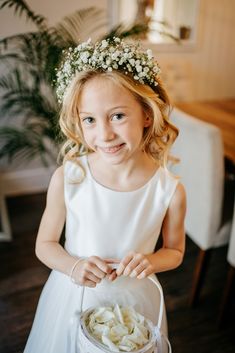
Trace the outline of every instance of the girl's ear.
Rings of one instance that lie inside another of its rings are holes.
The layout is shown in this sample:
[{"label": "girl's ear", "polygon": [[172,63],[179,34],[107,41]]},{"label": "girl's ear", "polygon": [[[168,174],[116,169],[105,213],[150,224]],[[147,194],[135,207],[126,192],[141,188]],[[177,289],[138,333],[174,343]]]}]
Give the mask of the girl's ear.
[{"label": "girl's ear", "polygon": [[148,116],[146,116],[144,120],[144,127],[149,127],[152,123],[152,119]]}]

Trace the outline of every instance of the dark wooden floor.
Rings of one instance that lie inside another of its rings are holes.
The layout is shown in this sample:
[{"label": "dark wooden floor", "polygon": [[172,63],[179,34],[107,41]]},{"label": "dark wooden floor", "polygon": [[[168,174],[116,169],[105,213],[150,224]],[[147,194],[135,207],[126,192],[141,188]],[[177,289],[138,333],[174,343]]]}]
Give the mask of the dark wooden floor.
[{"label": "dark wooden floor", "polygon": [[[0,243],[0,339],[0,353],[18,353],[22,352],[31,326],[41,289],[49,273],[48,269],[37,260],[34,254],[34,246],[37,229],[45,202],[45,194],[8,199],[8,204],[13,230],[14,240],[10,243]],[[188,294],[198,248],[187,238],[187,250],[183,265],[177,270],[161,274],[159,277],[164,289],[168,316],[170,339],[174,353],[235,353],[235,299],[232,303],[223,328],[219,329],[217,324],[220,302],[228,266],[226,262],[226,247],[220,248],[213,251],[211,262],[206,278],[206,283],[203,289],[199,304],[195,309],[188,308]],[[235,297],[235,292],[233,292],[233,300]]]}]

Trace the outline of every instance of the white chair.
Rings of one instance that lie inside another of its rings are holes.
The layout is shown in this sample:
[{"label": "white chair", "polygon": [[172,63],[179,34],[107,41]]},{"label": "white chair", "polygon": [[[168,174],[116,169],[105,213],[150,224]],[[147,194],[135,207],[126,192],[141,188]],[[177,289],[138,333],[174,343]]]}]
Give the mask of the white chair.
[{"label": "white chair", "polygon": [[190,305],[194,305],[197,301],[204,277],[212,248],[228,243],[229,234],[229,222],[221,227],[224,186],[224,160],[223,145],[220,130],[215,126],[201,121],[175,108],[171,114],[171,121],[179,128],[180,132],[178,137],[172,149],[172,155],[180,159],[180,163],[172,167],[173,172],[182,178],[182,182],[186,188],[187,202],[187,208],[185,224],[186,233],[199,248],[200,250],[194,272],[193,281],[190,297]]},{"label": "white chair", "polygon": [[231,295],[232,287],[233,283],[235,279],[235,199],[234,202],[233,219],[231,233],[228,247],[227,260],[229,265],[226,282],[225,284],[224,291],[221,303],[221,305],[218,322],[220,326],[223,324],[224,319],[226,311],[227,311]]}]

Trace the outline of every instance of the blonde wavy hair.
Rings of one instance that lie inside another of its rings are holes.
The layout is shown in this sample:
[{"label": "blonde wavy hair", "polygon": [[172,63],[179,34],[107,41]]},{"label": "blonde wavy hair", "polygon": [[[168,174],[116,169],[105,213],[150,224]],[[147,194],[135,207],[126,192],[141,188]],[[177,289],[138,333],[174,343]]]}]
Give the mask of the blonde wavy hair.
[{"label": "blonde wavy hair", "polygon": [[169,115],[171,108],[169,98],[160,79],[158,79],[158,85],[154,88],[144,84],[138,83],[129,76],[117,71],[106,72],[94,71],[85,71],[76,74],[67,90],[62,103],[62,107],[59,121],[61,130],[64,135],[66,140],[61,149],[59,157],[64,161],[71,160],[77,163],[78,157],[87,154],[91,152],[84,139],[81,125],[79,117],[79,101],[83,88],[88,81],[95,78],[103,78],[111,80],[116,84],[121,86],[129,90],[142,107],[144,114],[152,120],[152,124],[148,127],[144,128],[142,149],[162,166],[165,168],[169,159],[169,151],[178,134],[178,130],[169,120]]}]

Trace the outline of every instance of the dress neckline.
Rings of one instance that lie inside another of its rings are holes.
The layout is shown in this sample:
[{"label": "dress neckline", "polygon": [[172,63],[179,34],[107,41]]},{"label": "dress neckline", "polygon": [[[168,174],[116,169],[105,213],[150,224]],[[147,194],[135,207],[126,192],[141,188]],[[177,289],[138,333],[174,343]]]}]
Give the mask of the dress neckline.
[{"label": "dress neckline", "polygon": [[86,167],[86,168],[89,179],[93,181],[93,182],[97,187],[101,188],[107,192],[111,192],[119,194],[129,194],[133,193],[133,194],[141,191],[148,187],[155,179],[158,175],[159,174],[162,167],[160,166],[156,169],[153,175],[141,186],[133,190],[128,191],[122,190],[124,191],[113,189],[111,188],[102,184],[96,180],[91,171],[88,159],[88,155],[83,156],[85,157]]}]

